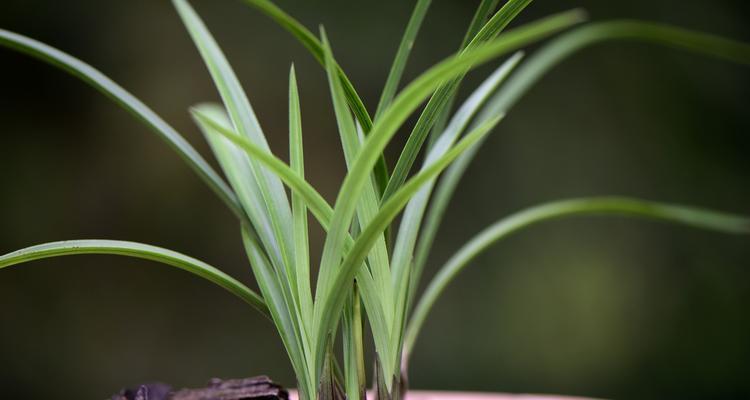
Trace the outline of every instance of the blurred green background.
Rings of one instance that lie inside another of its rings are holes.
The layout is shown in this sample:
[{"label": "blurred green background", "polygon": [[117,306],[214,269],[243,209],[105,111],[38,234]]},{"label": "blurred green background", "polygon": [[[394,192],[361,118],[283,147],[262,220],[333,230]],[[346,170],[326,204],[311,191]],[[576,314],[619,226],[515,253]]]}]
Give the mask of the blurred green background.
[{"label": "blurred green background", "polygon": [[[409,372],[414,388],[560,393],[611,398],[749,398],[750,390],[750,240],[640,220],[583,218],[540,225],[511,238],[482,256],[447,292],[426,324]],[[628,43],[611,43],[588,49],[554,70],[511,112],[482,150],[453,202],[428,267],[428,276],[472,234],[509,212],[543,201],[581,195],[620,194],[691,204],[750,214],[750,69],[673,50]],[[127,385],[160,379],[176,386],[200,386],[209,378],[266,374],[290,386],[294,380],[273,326],[229,294],[187,274],[146,262],[101,255],[48,260],[0,271],[0,397],[10,399],[101,399]],[[36,243],[72,238],[109,238],[139,241],[168,247],[208,261],[255,287],[242,251],[236,221],[217,199],[157,137],[107,99],[71,77],[19,54],[0,48],[0,254]],[[204,66],[168,0],[71,1],[3,0],[0,6],[0,26],[48,42],[96,66],[148,104],[207,154],[207,147],[186,113],[191,104],[217,98]],[[287,33],[239,1],[193,0],[238,72],[275,151],[286,158],[286,81],[289,64],[296,63],[301,88],[308,177],[332,201],[343,176],[344,166],[323,71]],[[373,108],[414,1],[277,1],[310,28],[325,24],[337,56],[369,106]],[[666,22],[750,41],[750,10],[745,0],[636,0],[624,2],[584,0],[537,1],[530,6],[518,23],[580,5],[596,20],[632,17]],[[406,71],[407,79],[456,50],[478,0],[435,0]],[[474,71],[462,88],[464,97],[496,64]],[[314,229],[315,246],[322,244],[320,230]],[[396,143],[390,147],[390,161],[396,159]]]}]

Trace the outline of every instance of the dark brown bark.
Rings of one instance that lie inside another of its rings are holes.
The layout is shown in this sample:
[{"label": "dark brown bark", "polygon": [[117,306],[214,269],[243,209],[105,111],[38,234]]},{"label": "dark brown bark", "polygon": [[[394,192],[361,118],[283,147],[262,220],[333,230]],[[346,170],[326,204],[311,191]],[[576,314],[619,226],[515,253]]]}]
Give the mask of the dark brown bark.
[{"label": "dark brown bark", "polygon": [[168,385],[160,383],[146,384],[141,385],[134,389],[126,389],[113,396],[111,400],[288,400],[288,392],[265,376],[227,380],[212,379],[207,387],[203,388],[174,390]]}]

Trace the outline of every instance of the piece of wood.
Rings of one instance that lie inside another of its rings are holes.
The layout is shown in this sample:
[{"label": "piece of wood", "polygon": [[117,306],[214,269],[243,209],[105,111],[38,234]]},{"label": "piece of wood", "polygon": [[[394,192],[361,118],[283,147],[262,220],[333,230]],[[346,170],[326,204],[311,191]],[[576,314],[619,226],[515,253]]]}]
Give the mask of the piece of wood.
[{"label": "piece of wood", "polygon": [[203,388],[174,390],[168,385],[160,383],[144,384],[134,389],[126,389],[113,396],[111,400],[289,400],[288,392],[265,375],[251,378],[226,380],[212,379],[207,387]]}]

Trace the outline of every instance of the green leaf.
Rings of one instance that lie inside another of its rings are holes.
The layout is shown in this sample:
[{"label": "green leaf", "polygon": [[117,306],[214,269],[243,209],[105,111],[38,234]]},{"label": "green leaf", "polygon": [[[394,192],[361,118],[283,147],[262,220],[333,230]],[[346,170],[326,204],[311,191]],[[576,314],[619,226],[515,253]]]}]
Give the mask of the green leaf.
[{"label": "green leaf", "polygon": [[0,269],[19,264],[47,258],[75,255],[90,254],[103,254],[133,257],[157,262],[178,268],[191,273],[214,283],[235,295],[265,315],[270,316],[268,309],[263,299],[257,294],[237,280],[217,269],[201,261],[174,251],[146,244],[125,241],[109,240],[70,240],[41,244],[25,248],[0,256]]},{"label": "green leaf", "polygon": [[[372,304],[382,308],[386,324],[383,331],[375,328],[376,341],[382,340],[386,343],[392,326],[393,316],[392,292],[390,283],[391,279],[387,249],[384,236],[377,240],[368,258],[371,274],[377,286],[373,294],[363,289],[362,296],[377,295],[377,298],[370,299]],[[328,41],[323,31],[322,33],[329,84],[346,163],[349,169],[361,148],[360,139],[353,120],[345,103],[343,91],[339,82],[335,75],[335,61]],[[357,217],[360,226],[366,226],[378,212],[379,204],[379,199],[375,182],[368,175],[357,209]]]},{"label": "green leaf", "polygon": [[[241,169],[246,170],[241,182],[236,179],[229,178],[238,193],[241,201],[260,237],[272,263],[278,270],[286,269],[287,278],[295,275],[291,269],[294,258],[291,209],[283,186],[276,176],[267,171],[255,161],[251,159],[244,160],[242,156],[232,160],[225,158],[224,168]],[[268,149],[268,144],[246,95],[226,58],[204,24],[186,0],[172,0],[175,6],[203,59],[212,77],[232,122],[238,132],[264,149]],[[256,185],[252,192],[246,189],[249,185]],[[247,180],[254,181],[248,184]]]},{"label": "green leaf", "polygon": [[264,251],[248,232],[244,225],[242,231],[243,244],[262,294],[266,300],[272,318],[276,326],[285,347],[298,380],[298,388],[301,392],[302,398],[311,399],[308,393],[315,393],[316,389],[315,375],[314,370],[308,369],[308,361],[304,352],[304,348],[297,333],[297,328],[293,309],[288,302],[288,298],[276,277],[276,273],[272,267]]},{"label": "green leaf", "polygon": [[[295,251],[295,267],[298,292],[303,315],[307,318],[312,318],[313,308],[310,275],[309,245],[307,215],[308,211],[304,198],[296,191],[292,191],[292,207]],[[304,180],[304,157],[299,94],[294,67],[293,65],[290,70],[289,83],[289,154],[291,170],[299,177]]]},{"label": "green leaf", "polygon": [[11,32],[0,29],[0,45],[22,53],[38,59],[58,68],[80,79],[108,97],[136,117],[164,140],[198,175],[219,197],[229,208],[234,213],[241,218],[246,218],[235,195],[222,179],[189,143],[173,128],[143,103],[109,78],[96,69],[80,60],[59,50],[30,38]]},{"label": "green leaf", "polygon": [[[750,45],[716,36],[648,22],[643,22],[623,20],[589,24],[575,29],[552,40],[521,65],[508,81],[489,102],[478,118],[480,122],[484,117],[508,112],[533,84],[566,58],[586,46],[609,40],[636,40],[668,45],[745,64],[750,64]],[[425,264],[449,201],[466,169],[476,153],[478,146],[464,153],[449,168],[444,175],[433,198],[417,248],[415,259],[415,270],[421,270]],[[409,289],[413,293],[416,289]]]},{"label": "green leaf", "polygon": [[[578,22],[583,17],[579,11],[558,14],[507,33],[494,41],[476,48],[457,57],[450,58],[427,71],[403,90],[375,124],[366,139],[355,162],[346,177],[338,194],[329,232],[324,245],[320,275],[333,274],[338,282],[348,272],[342,268],[338,268],[350,224],[368,175],[377,159],[398,128],[429,94],[445,80],[456,76],[491,59],[567,27]],[[329,298],[337,286],[333,285],[321,286],[321,282],[333,282],[334,279],[320,277],[316,292],[315,319],[318,333],[329,330],[335,321],[333,313],[338,314],[341,303],[334,302],[322,308],[317,300]]]},{"label": "green leaf", "polygon": [[462,50],[473,40],[476,35],[485,25],[488,18],[497,7],[499,0],[482,0],[477,8],[459,48]]},{"label": "green leaf", "polygon": [[623,20],[587,24],[564,34],[551,41],[538,51],[517,71],[498,95],[495,107],[506,112],[527,92],[529,88],[550,70],[571,55],[588,46],[610,40],[622,40],[646,42],[669,46],[750,66],[750,45],[715,35],[688,30],[667,25],[643,21]]},{"label": "green leaf", "polygon": [[[290,33],[304,46],[323,67],[325,67],[324,53],[322,44],[319,39],[299,22],[277,6],[268,0],[244,0],[244,2],[256,8],[265,14]],[[342,69],[337,66],[337,72],[346,93],[347,99],[353,112],[366,131],[369,131],[372,125],[372,121],[362,101],[348,78]]]},{"label": "green leaf", "polygon": [[333,214],[333,209],[317,191],[291,168],[282,161],[272,154],[256,145],[247,139],[240,136],[231,129],[226,122],[221,120],[227,120],[219,106],[208,104],[203,104],[192,107],[191,112],[196,122],[211,140],[218,138],[224,138],[238,147],[248,155],[262,163],[267,168],[275,173],[293,192],[301,197],[310,211],[320,223],[323,228],[327,230]]},{"label": "green leaf", "polygon": [[378,104],[375,115],[375,120],[379,117],[384,109],[388,107],[392,101],[395,95],[410,53],[425,16],[428,10],[432,0],[418,0],[412,13],[398,48]]},{"label": "green leaf", "polygon": [[[290,188],[294,194],[298,194],[305,202],[324,230],[328,231],[333,211],[318,192],[281,160],[242,137],[233,132],[225,123],[220,122],[221,115],[215,115],[216,106],[202,105],[192,109],[193,115],[197,122],[208,135],[226,138],[244,150],[250,156],[256,159],[279,176]],[[366,268],[359,268],[357,279],[362,291],[365,304],[369,311],[368,316],[375,329],[385,331],[385,320],[384,312],[377,298],[377,290],[372,278]],[[314,358],[316,364],[320,364],[325,358],[325,347],[316,347]],[[347,234],[344,248],[346,252],[353,244],[353,239]],[[383,341],[387,344],[388,340]]]},{"label": "green leaf", "polygon": [[[269,0],[244,0],[244,2],[258,9],[294,36],[313,56],[324,68],[325,64],[323,47],[319,39],[300,23]],[[337,72],[343,86],[349,106],[357,118],[366,134],[371,130],[372,120],[360,97],[349,79],[341,68],[337,65]],[[381,154],[374,171],[375,177],[381,194],[385,188],[389,179],[387,165],[385,159]]]},{"label": "green leaf", "polygon": [[[253,272],[264,296],[268,301],[273,320],[283,340],[301,385],[314,381],[311,370],[306,369],[312,364],[309,353],[305,353],[307,337],[302,313],[295,300],[294,289],[287,279],[287,269],[283,267],[267,269],[270,260],[264,248],[259,244],[259,240],[247,232],[247,226],[243,225],[243,237],[253,268]],[[248,164],[249,160],[245,152],[231,141],[215,132],[218,128],[229,129],[230,122],[221,107],[214,105],[203,105],[198,107],[203,116],[196,121],[209,142],[241,199],[250,199],[259,193],[256,182]],[[258,151],[273,157],[267,150],[253,144]],[[246,201],[249,207],[260,205],[251,201]],[[248,138],[236,135],[244,140],[250,142]],[[267,224],[265,229],[268,233],[271,229]],[[261,210],[255,212],[263,214]],[[212,125],[205,121],[211,121]]]},{"label": "green leaf", "polygon": [[353,285],[354,287],[350,296],[347,300],[342,319],[342,332],[344,352],[344,372],[345,376],[344,381],[347,400],[362,400],[366,399],[365,388],[365,375],[363,345],[363,336],[361,312],[360,298],[357,290],[357,286]]},{"label": "green leaf", "polygon": [[[378,213],[357,238],[353,246],[347,253],[336,273],[330,287],[334,289],[323,294],[315,293],[320,302],[316,302],[316,337],[321,338],[321,332],[328,332],[334,327],[344,302],[346,293],[340,289],[354,278],[355,273],[378,238],[411,198],[421,187],[432,179],[460,154],[487,134],[499,122],[499,118],[484,124],[469,134],[430,166],[413,177],[387,201],[383,204]],[[385,354],[378,354],[385,376],[391,378],[395,370],[395,362],[392,358],[396,351],[392,350]],[[386,379],[387,384],[392,380]],[[333,228],[329,232],[330,237]],[[334,219],[336,212],[334,208]]]},{"label": "green leaf", "polygon": [[[487,20],[496,8],[500,0],[482,0],[475,13],[459,48],[459,51],[463,50],[471,41],[485,24]],[[431,148],[438,136],[443,132],[450,117],[458,90],[457,88],[447,99],[446,104],[436,118],[432,130],[432,134],[429,136],[428,149]]]},{"label": "green leaf", "polygon": [[504,218],[485,229],[469,241],[448,260],[430,283],[415,309],[408,327],[404,343],[404,359],[408,358],[421,327],[431,307],[450,282],[477,256],[496,242],[526,227],[545,221],[579,215],[615,215],[632,216],[655,219],[726,233],[739,234],[750,234],[750,218],[679,205],[674,205],[621,197],[594,197],[556,201],[529,208],[513,214]]},{"label": "green leaf", "polygon": [[[292,191],[292,203],[293,225],[295,257],[294,263],[296,296],[299,306],[299,313],[303,348],[306,356],[308,371],[315,371],[315,362],[313,354],[311,335],[313,311],[313,307],[310,276],[309,245],[307,215],[307,208],[304,200],[297,192]],[[290,67],[289,84],[289,149],[290,167],[300,178],[304,180],[304,157],[299,94],[294,66]]]},{"label": "green leaf", "polygon": [[[408,289],[419,280],[422,271],[413,268],[414,247],[422,224],[422,219],[436,179],[425,184],[409,202],[401,219],[392,261],[393,277],[392,283],[396,290],[396,320],[393,326],[398,330],[393,333],[394,347],[400,351],[401,345],[402,325],[408,309]],[[523,53],[518,52],[504,63],[475,90],[456,113],[445,131],[428,153],[423,164],[422,171],[428,167],[448,151],[459,136],[466,128],[470,121],[520,61]]]},{"label": "green leaf", "polygon": [[[413,164],[416,159],[427,136],[433,126],[455,94],[465,73],[453,77],[440,86],[428,102],[408,138],[399,158],[383,195],[383,199],[387,199],[391,195],[401,186],[406,179]],[[494,38],[529,4],[532,0],[509,0],[483,27],[459,54],[463,54]]]}]

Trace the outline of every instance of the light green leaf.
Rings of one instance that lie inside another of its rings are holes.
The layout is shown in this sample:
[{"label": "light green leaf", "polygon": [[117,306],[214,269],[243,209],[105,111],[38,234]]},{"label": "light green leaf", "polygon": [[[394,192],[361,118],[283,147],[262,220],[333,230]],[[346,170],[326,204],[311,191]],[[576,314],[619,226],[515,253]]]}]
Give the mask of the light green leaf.
[{"label": "light green leaf", "polygon": [[[271,315],[283,342],[298,380],[298,388],[304,396],[309,396],[308,393],[315,393],[317,384],[314,371],[308,368],[308,361],[299,337],[294,312],[288,302],[288,298],[276,277],[276,273],[272,267],[264,251],[243,226],[242,231],[243,243],[252,268],[260,287],[261,292],[266,300]],[[313,397],[302,397],[308,399]]]},{"label": "light green leaf", "polygon": [[385,108],[390,105],[395,95],[410,53],[425,16],[428,10],[432,0],[418,0],[408,22],[397,51],[378,104],[375,115],[376,120]]},{"label": "light green leaf", "polygon": [[469,241],[448,260],[430,283],[415,309],[407,330],[404,343],[404,359],[407,360],[422,325],[431,307],[450,282],[477,256],[496,242],[522,229],[543,221],[578,215],[617,215],[641,217],[661,220],[725,233],[742,234],[750,234],[750,218],[679,205],[674,205],[621,197],[594,197],[551,202],[523,210],[506,217],[485,229]]},{"label": "light green leaf", "polygon": [[[290,188],[294,194],[298,194],[305,202],[324,230],[328,231],[333,211],[318,192],[281,160],[230,130],[226,125],[220,122],[220,115],[214,115],[215,106],[203,105],[192,109],[193,115],[197,122],[208,135],[226,138],[244,150],[250,156],[256,159],[279,176]],[[368,316],[373,326],[378,327],[386,327],[382,308],[377,300],[377,292],[372,277],[365,267],[360,269],[357,279],[362,290],[364,302],[369,311]],[[348,251],[353,244],[353,239],[347,234],[344,251]],[[319,365],[325,358],[324,354],[316,353],[314,358]],[[385,328],[375,328],[386,331]]]},{"label": "light green leaf", "polygon": [[265,315],[270,316],[268,309],[263,299],[257,294],[235,279],[221,271],[201,261],[174,251],[146,244],[125,241],[109,240],[70,240],[46,243],[25,248],[0,256],[0,269],[27,262],[48,258],[73,255],[92,254],[102,254],[132,257],[153,261],[175,267],[191,273],[214,283],[240,298]]},{"label": "light green leaf", "polygon": [[[253,267],[253,272],[266,299],[273,297],[274,301],[268,304],[278,331],[284,339],[284,343],[296,370],[310,371],[306,369],[313,361],[305,350],[306,337],[302,313],[295,300],[294,289],[287,279],[287,268],[272,268],[270,274],[265,268],[268,263],[268,257],[259,240],[251,236],[243,224],[244,241]],[[203,117],[196,120],[222,165],[240,198],[250,198],[259,193],[254,176],[249,170],[249,159],[243,150],[226,138],[215,133],[216,129],[229,129],[230,122],[221,107],[214,105],[202,105],[197,107]],[[254,145],[263,154],[271,155],[268,151]],[[260,204],[248,201],[248,207],[260,206]],[[264,228],[267,233],[271,230],[267,224]],[[250,142],[247,138],[234,134],[244,140]],[[254,253],[263,253],[263,257]],[[262,209],[254,212],[262,213]],[[205,122],[210,120],[213,125]]]},{"label": "light green leaf", "polygon": [[[319,39],[300,23],[269,0],[244,0],[244,2],[256,8],[265,14],[290,33],[306,48],[321,65],[325,68],[325,63],[323,47]],[[349,79],[341,68],[337,65],[337,72],[343,86],[349,106],[366,133],[370,131],[372,124],[372,120],[360,97]],[[385,158],[381,155],[375,168],[374,172],[379,188],[379,193],[383,192],[388,182],[389,177]]]},{"label": "light green leaf", "polygon": [[[299,326],[302,328],[301,339],[307,362],[307,368],[310,372],[315,370],[315,360],[313,354],[311,335],[313,311],[313,305],[310,278],[309,243],[308,235],[307,210],[304,199],[297,193],[292,191],[292,203],[293,225],[295,257],[294,263],[295,281],[292,286],[296,288],[296,298],[298,305]],[[304,180],[304,157],[299,94],[294,66],[290,67],[289,84],[289,148],[290,167],[300,178]]]},{"label": "light green leaf", "polygon": [[347,400],[362,400],[366,399],[365,388],[365,375],[363,345],[363,336],[361,310],[360,299],[356,285],[353,285],[353,290],[346,302],[342,320],[342,326],[344,369],[344,384],[347,397]]},{"label": "light green leaf", "polygon": [[[373,294],[365,290],[361,291],[363,296],[378,295],[370,300],[372,304],[382,308],[386,324],[383,331],[375,328],[373,333],[376,337],[376,341],[382,340],[386,343],[389,336],[393,320],[393,314],[391,280],[388,256],[384,237],[380,236],[368,257],[371,275],[377,285],[376,290]],[[335,61],[328,41],[323,31],[322,34],[329,84],[346,163],[349,169],[361,148],[360,139],[353,120],[345,103],[344,94],[339,81],[335,75]],[[378,212],[379,200],[375,183],[372,178],[368,176],[357,209],[357,217],[360,226],[366,226]]]},{"label": "light green leaf", "polygon": [[333,209],[317,191],[291,168],[282,161],[272,154],[256,145],[244,137],[240,136],[231,129],[226,122],[226,118],[218,106],[209,104],[202,104],[192,108],[191,113],[198,124],[212,140],[223,138],[237,146],[249,156],[259,161],[267,168],[275,173],[288,186],[305,201],[306,205],[324,229],[327,229],[333,214]]},{"label": "light green leaf", "polygon": [[[393,333],[394,347],[399,350],[404,319],[408,310],[408,288],[419,280],[422,271],[413,268],[414,247],[422,224],[422,219],[429,200],[436,178],[424,185],[419,191],[409,202],[401,219],[392,261],[393,277],[392,283],[396,291],[397,298],[396,307],[396,320],[393,326],[398,330]],[[518,52],[504,63],[475,90],[456,113],[445,131],[428,153],[423,164],[422,171],[428,167],[448,151],[475,115],[520,61],[523,53]]]},{"label": "light green leaf", "polygon": [[[459,48],[459,51],[463,50],[471,41],[485,24],[496,8],[500,0],[482,0],[475,13]],[[432,130],[432,134],[429,136],[428,149],[432,147],[438,136],[444,131],[445,127],[449,120],[458,89],[456,89],[449,97],[445,105],[436,118]]]},{"label": "light green leaf", "polygon": [[[347,271],[342,268],[338,268],[350,224],[368,175],[377,159],[398,128],[429,94],[445,80],[456,76],[491,59],[579,22],[582,16],[579,10],[555,15],[512,31],[490,43],[478,47],[457,57],[452,57],[430,69],[405,88],[374,126],[363,145],[355,162],[346,177],[338,194],[329,232],[323,250],[320,275],[335,274],[337,282]],[[332,327],[341,306],[341,302],[330,302],[324,307],[319,307],[320,303],[317,299],[328,299],[337,286],[333,285],[321,286],[321,282],[334,282],[334,279],[319,278],[316,292],[315,321],[318,338],[321,332],[326,332]]]},{"label": "light green leaf", "polygon": [[[385,200],[391,195],[402,185],[419,153],[421,148],[431,129],[455,94],[465,73],[463,73],[451,78],[441,85],[430,99],[410,134],[394,169],[383,196]],[[497,36],[532,0],[509,0],[482,28],[459,54],[459,56],[473,49]]]},{"label": "light green leaf", "polygon": [[[566,58],[586,46],[609,40],[636,40],[668,45],[745,64],[750,64],[750,45],[712,35],[694,32],[669,26],[645,22],[623,20],[589,24],[575,29],[552,40],[521,65],[508,81],[489,102],[478,118],[480,122],[484,117],[508,112],[533,84]],[[478,146],[464,153],[449,167],[438,186],[426,218],[415,256],[415,270],[421,270],[426,262],[439,227],[451,197],[478,148]]]},{"label": "light green leaf", "polygon": [[[295,251],[295,266],[298,295],[301,304],[302,314],[306,317],[311,319],[313,310],[310,277],[309,247],[307,214],[308,210],[304,198],[296,191],[292,191],[292,205]],[[294,67],[290,68],[289,85],[289,153],[291,170],[300,178],[304,180],[304,157],[299,94]],[[309,329],[308,320],[305,324]]]},{"label": "light green leaf", "polygon": [[[352,281],[357,270],[377,239],[402,209],[408,201],[421,187],[432,179],[460,154],[487,134],[501,120],[497,118],[484,124],[469,134],[430,166],[413,177],[387,201],[383,204],[378,213],[357,238],[353,246],[347,253],[332,282],[331,287],[339,290],[330,291],[319,298],[322,303],[316,303],[316,337],[321,338],[320,332],[329,332],[335,325],[344,302],[346,293],[340,289],[345,284]],[[378,354],[388,385],[396,369],[393,358],[394,350],[384,354]],[[318,342],[319,347],[325,342]]]},{"label": "light green leaf", "polygon": [[497,7],[499,0],[482,0],[476,10],[463,39],[460,47],[458,48],[461,50],[465,48],[474,38],[479,31],[486,25],[487,20]]},{"label": "light green leaf", "polygon": [[[324,52],[322,44],[319,39],[299,22],[277,6],[268,0],[244,0],[244,2],[258,9],[273,20],[283,28],[292,34],[313,56],[324,68],[325,66]],[[366,131],[369,131],[372,125],[372,121],[362,101],[348,78],[342,69],[337,66],[338,73],[347,96],[347,100],[355,115]]]},{"label": "light green leaf", "polygon": [[[289,269],[294,259],[291,209],[283,186],[276,176],[267,171],[252,159],[243,160],[240,156],[232,160],[226,159],[222,165],[225,169],[230,168],[247,170],[241,181],[229,179],[238,192],[240,199],[263,243],[270,260],[277,270],[286,269],[287,277],[293,276],[294,272]],[[221,96],[233,125],[239,133],[264,149],[268,149],[268,144],[246,95],[226,58],[204,24],[186,0],[172,0],[175,6],[203,59]],[[249,185],[256,185],[253,191],[246,190]],[[247,179],[255,182],[246,183]]]},{"label": "light green leaf", "polygon": [[643,21],[625,20],[615,20],[606,22],[591,23],[570,31],[552,40],[533,55],[511,78],[495,100],[495,108],[507,112],[528,90],[536,82],[550,70],[578,51],[588,46],[610,40],[620,40],[646,42],[669,46],[750,66],[750,45],[715,35],[688,30],[667,25]]}]

